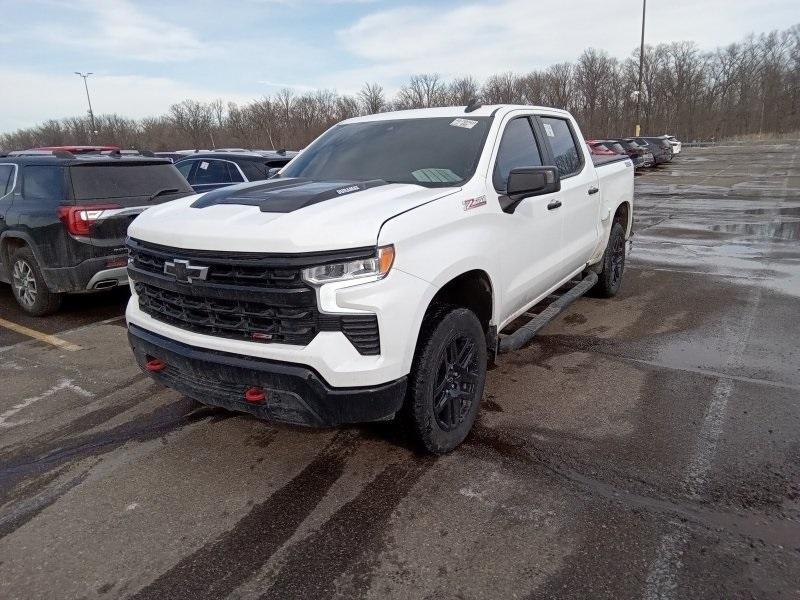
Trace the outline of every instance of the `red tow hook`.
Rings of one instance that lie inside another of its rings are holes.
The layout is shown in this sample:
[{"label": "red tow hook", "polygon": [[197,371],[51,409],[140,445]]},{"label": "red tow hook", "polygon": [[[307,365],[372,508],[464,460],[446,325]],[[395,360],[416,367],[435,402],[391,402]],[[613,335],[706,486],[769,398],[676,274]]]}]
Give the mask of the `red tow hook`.
[{"label": "red tow hook", "polygon": [[159,372],[163,370],[167,367],[167,364],[163,361],[159,359],[151,359],[146,362],[145,368],[151,372]]},{"label": "red tow hook", "polygon": [[250,387],[245,390],[244,396],[245,400],[249,403],[260,403],[266,400],[266,393],[262,388],[258,387]]}]

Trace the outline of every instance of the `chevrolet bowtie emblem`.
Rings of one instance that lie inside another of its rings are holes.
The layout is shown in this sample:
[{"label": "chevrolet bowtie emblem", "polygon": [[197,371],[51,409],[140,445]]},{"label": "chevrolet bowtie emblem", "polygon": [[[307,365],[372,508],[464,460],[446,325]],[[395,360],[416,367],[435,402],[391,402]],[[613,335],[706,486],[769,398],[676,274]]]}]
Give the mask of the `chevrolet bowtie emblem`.
[{"label": "chevrolet bowtie emblem", "polygon": [[173,275],[178,282],[191,283],[195,280],[206,280],[208,273],[209,267],[192,265],[188,260],[174,259],[175,260],[165,262],[163,271],[167,275]]}]

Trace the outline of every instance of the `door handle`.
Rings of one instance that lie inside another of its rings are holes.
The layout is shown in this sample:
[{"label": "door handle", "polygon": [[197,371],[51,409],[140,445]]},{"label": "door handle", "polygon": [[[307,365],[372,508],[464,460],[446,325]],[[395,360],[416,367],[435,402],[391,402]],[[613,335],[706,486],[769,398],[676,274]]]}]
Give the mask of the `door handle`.
[{"label": "door handle", "polygon": [[599,192],[599,187],[593,186],[588,189],[588,194],[591,195],[595,194]]},{"label": "door handle", "polygon": [[558,208],[562,206],[562,202],[559,200],[553,200],[547,205],[547,209],[549,210],[553,210]]}]

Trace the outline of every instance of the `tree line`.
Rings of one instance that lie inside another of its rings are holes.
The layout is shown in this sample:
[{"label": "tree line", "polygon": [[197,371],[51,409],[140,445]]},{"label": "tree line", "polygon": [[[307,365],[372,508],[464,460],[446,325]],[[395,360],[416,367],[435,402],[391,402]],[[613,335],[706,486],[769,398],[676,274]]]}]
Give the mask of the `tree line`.
[{"label": "tree line", "polygon": [[[137,120],[114,114],[96,115],[96,135],[92,136],[88,115],[54,120],[0,136],[0,148],[8,150],[47,145],[104,143],[129,148],[160,150],[219,147],[300,149],[337,121],[355,116],[392,110],[466,104],[473,98],[485,104],[504,103],[545,105],[567,109],[575,115],[588,139],[632,134],[636,118],[636,96],[639,68],[639,49],[622,61],[601,50],[588,48],[573,62],[565,62],[522,74],[509,72],[496,74],[481,82],[470,76],[448,80],[431,73],[415,75],[391,98],[379,83],[366,83],[357,94],[349,95],[326,89],[299,94],[287,88],[244,105],[220,100],[204,102],[188,99],[171,106],[166,114]],[[671,133],[684,140],[718,139],[747,134],[779,134],[800,131],[800,23],[786,30],[748,36],[739,42],[704,53],[692,41],[645,46],[640,121],[644,134]]]}]

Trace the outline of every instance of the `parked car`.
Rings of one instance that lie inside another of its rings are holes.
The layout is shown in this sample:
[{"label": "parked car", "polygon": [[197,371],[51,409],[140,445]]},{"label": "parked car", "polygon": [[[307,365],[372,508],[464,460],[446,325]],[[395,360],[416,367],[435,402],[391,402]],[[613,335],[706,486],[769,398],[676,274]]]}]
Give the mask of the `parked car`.
[{"label": "parked car", "polygon": [[198,152],[175,162],[176,167],[191,185],[195,192],[204,192],[239,183],[262,180],[266,179],[272,174],[271,169],[279,169],[286,165],[296,153],[292,152],[273,152],[269,154],[253,152],[239,152],[226,151],[222,152]]},{"label": "parked car", "polygon": [[599,295],[611,297],[619,290],[632,223],[633,165],[626,156],[596,168],[576,122],[568,112],[557,109],[508,105],[479,107],[449,107],[376,114],[347,120],[326,131],[273,179],[216,190],[146,211],[129,226],[130,272],[134,290],[126,312],[131,346],[141,368],[163,383],[196,400],[274,420],[316,426],[391,419],[401,415],[429,453],[446,453],[462,442],[472,426],[481,400],[489,355],[518,348],[536,329],[525,327],[501,339],[498,333],[555,290],[579,277],[569,299],[594,286]]},{"label": "parked car", "polygon": [[624,139],[612,139],[610,140],[604,140],[603,143],[610,148],[628,155],[633,162],[635,168],[645,168],[653,166],[654,162],[654,158],[652,153],[647,146],[640,145],[633,141],[628,141]]},{"label": "parked car", "polygon": [[673,157],[672,148],[670,144],[665,140],[659,137],[635,137],[631,138],[624,138],[628,141],[634,141],[638,144],[647,146],[653,154],[654,160],[654,165],[664,164],[671,161]]},{"label": "parked car", "polygon": [[617,152],[611,149],[601,142],[596,140],[587,140],[586,142],[591,154],[601,156],[614,156],[618,154]]},{"label": "parked car", "polygon": [[672,147],[673,153],[675,155],[679,154],[682,148],[682,144],[676,137],[671,135],[665,134],[663,138],[669,142]]},{"label": "parked car", "polygon": [[32,315],[41,316],[57,310],[64,293],[100,290],[127,284],[125,237],[128,225],[134,217],[150,206],[191,194],[191,188],[172,164],[163,159],[89,154],[74,155],[60,151],[29,156],[0,157],[0,281],[11,283],[14,297],[24,311]]}]

